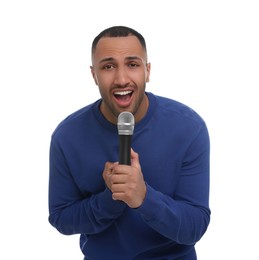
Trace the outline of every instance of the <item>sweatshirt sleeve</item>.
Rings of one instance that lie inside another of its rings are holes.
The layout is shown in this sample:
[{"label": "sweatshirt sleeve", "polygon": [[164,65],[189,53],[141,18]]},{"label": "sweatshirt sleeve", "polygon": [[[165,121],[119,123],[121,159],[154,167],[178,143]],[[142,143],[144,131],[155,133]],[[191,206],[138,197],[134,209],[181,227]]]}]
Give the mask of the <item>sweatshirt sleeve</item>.
[{"label": "sweatshirt sleeve", "polygon": [[141,206],[137,209],[146,223],[159,233],[166,237],[167,237],[180,244],[194,244],[200,239],[207,229],[210,220],[209,197],[209,155],[210,151],[209,138],[205,124],[187,150],[184,160],[182,163],[180,174],[176,191],[173,197],[164,194],[159,191],[154,189],[147,184],[147,192],[145,200]]},{"label": "sweatshirt sleeve", "polygon": [[91,194],[83,195],[76,184],[70,172],[61,148],[53,139],[50,146],[49,192],[49,221],[60,233],[68,235],[73,234],[79,234],[83,233],[88,234],[96,234],[101,232],[110,226],[114,221],[114,220],[120,216],[126,207],[126,204],[122,202],[113,200],[109,189],[105,188],[100,192],[96,194]]}]

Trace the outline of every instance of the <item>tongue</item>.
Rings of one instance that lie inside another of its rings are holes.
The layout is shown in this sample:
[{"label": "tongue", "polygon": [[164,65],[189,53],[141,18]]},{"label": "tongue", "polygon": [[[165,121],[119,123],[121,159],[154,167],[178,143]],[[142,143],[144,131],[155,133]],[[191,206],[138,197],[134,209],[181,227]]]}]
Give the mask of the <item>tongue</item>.
[{"label": "tongue", "polygon": [[123,106],[128,106],[131,99],[131,95],[129,94],[125,95],[115,95],[115,97],[117,101],[117,102],[119,105],[125,107]]}]

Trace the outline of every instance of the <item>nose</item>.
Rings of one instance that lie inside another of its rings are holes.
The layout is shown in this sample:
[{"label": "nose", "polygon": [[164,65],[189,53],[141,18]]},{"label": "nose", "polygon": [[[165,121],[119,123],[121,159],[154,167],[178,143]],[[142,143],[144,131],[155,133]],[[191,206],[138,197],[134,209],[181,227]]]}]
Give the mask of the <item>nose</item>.
[{"label": "nose", "polygon": [[116,85],[123,86],[127,85],[130,81],[128,73],[126,69],[127,68],[121,67],[119,68],[117,68],[115,76],[115,78],[114,82]]}]

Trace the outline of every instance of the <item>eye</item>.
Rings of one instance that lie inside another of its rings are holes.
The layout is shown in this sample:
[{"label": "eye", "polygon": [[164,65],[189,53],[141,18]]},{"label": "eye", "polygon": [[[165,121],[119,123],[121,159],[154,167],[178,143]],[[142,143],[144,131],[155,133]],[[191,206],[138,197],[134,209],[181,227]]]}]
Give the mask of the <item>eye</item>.
[{"label": "eye", "polygon": [[103,66],[103,69],[106,70],[110,70],[114,68],[114,65],[110,64],[107,64]]},{"label": "eye", "polygon": [[132,62],[131,64],[130,62],[128,66],[131,68],[135,68],[140,66],[136,63]]}]

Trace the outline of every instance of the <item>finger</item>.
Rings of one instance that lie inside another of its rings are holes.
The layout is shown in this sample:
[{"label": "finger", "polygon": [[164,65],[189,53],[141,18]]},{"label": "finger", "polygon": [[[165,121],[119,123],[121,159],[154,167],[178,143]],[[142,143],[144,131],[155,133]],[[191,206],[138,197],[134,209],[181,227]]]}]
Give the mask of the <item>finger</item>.
[{"label": "finger", "polygon": [[115,164],[112,170],[112,173],[116,175],[123,175],[128,174],[130,167],[131,166],[125,165],[116,164],[116,166]]},{"label": "finger", "polygon": [[115,193],[125,193],[125,187],[126,189],[125,184],[112,184],[111,189],[112,192]]},{"label": "finger", "polygon": [[113,163],[111,162],[106,162],[105,164],[104,171],[107,171],[113,168]]},{"label": "finger", "polygon": [[119,200],[124,201],[125,197],[125,193],[123,192],[115,192],[117,193],[112,193],[112,196],[113,200]]},{"label": "finger", "polygon": [[104,172],[107,174],[111,174],[115,166],[115,165],[119,164],[115,162],[116,163],[112,162],[107,162],[105,163]]},{"label": "finger", "polygon": [[111,181],[113,184],[117,184],[126,183],[127,181],[127,175],[121,174],[113,174],[111,177]]}]

